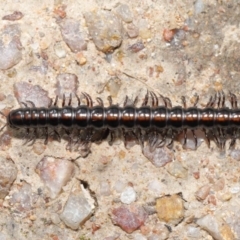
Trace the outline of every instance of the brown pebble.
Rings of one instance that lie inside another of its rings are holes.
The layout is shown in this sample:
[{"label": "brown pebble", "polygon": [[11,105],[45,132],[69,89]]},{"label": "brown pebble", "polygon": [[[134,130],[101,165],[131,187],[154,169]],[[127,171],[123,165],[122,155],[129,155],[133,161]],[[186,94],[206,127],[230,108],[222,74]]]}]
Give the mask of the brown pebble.
[{"label": "brown pebble", "polygon": [[199,201],[205,200],[206,198],[209,194],[210,190],[210,186],[209,185],[205,185],[200,188],[199,189],[195,194],[196,199]]},{"label": "brown pebble", "polygon": [[171,42],[176,32],[176,29],[170,29],[172,30],[166,29],[164,29],[163,34],[163,39],[167,42]]},{"label": "brown pebble", "polygon": [[20,20],[24,15],[23,16],[22,12],[18,11],[14,11],[12,14],[6,15],[2,18],[2,20],[6,20],[13,21]]}]

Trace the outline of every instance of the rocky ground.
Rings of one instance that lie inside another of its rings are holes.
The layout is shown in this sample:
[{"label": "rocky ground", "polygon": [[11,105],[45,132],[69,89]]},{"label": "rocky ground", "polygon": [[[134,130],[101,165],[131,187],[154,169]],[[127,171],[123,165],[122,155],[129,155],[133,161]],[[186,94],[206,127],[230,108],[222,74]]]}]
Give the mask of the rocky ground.
[{"label": "rocky ground", "polygon": [[[239,80],[240,6],[236,1],[199,0],[167,1],[146,0],[142,1],[60,1],[21,1],[5,0],[0,9],[0,100],[0,109],[3,114],[22,106],[22,102],[39,107],[46,106],[58,95],[60,107],[64,93],[68,101],[71,92],[73,97],[72,105],[77,106],[76,93],[85,104],[86,100],[81,93],[86,92],[92,96],[96,105],[96,97],[101,97],[107,106],[107,97],[111,95],[114,103],[123,104],[126,94],[131,102],[137,95],[141,101],[148,90],[157,92],[171,99],[173,105],[182,105],[181,96],[186,96],[188,106],[192,106],[198,93],[200,97],[198,107],[205,107],[210,95],[224,89],[227,99],[229,90],[240,96]],[[194,150],[194,139],[189,131],[187,145],[183,148],[181,136],[175,141],[172,150],[165,147],[152,150],[147,144],[142,148],[132,140],[125,143],[120,138],[110,146],[106,140],[100,144],[92,144],[89,153],[85,146],[72,147],[64,137],[60,142],[51,136],[46,146],[43,138],[38,138],[34,144],[24,144],[24,131],[5,128],[1,131],[0,144],[0,239],[40,239],[63,240],[67,239],[90,240],[96,239],[113,240],[121,239],[152,240],[212,239],[223,240],[240,239],[240,184],[239,180],[240,162],[240,146],[238,141],[234,150],[220,151],[213,141],[209,149],[201,132],[197,133],[198,147]],[[6,119],[1,115],[1,125],[4,126]]]}]

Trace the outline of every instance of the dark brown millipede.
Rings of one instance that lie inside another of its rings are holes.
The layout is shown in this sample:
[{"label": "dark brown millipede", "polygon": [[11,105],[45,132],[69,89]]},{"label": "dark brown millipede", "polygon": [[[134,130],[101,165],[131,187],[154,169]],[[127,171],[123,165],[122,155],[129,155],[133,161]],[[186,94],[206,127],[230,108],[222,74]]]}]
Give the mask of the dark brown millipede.
[{"label": "dark brown millipede", "polygon": [[[82,105],[78,96],[78,107],[71,107],[72,98],[71,95],[68,104],[65,104],[65,96],[63,99],[62,108],[57,107],[57,100],[47,108],[41,107],[36,108],[32,102],[33,107],[27,107],[13,110],[7,115],[7,126],[18,129],[25,128],[28,132],[32,128],[36,136],[39,128],[44,130],[46,134],[46,142],[48,137],[48,129],[52,128],[55,134],[60,136],[57,129],[61,128],[70,135],[73,129],[79,130],[79,139],[84,142],[90,142],[99,141],[106,138],[110,134],[112,140],[115,131],[120,129],[125,137],[130,134],[138,140],[142,146],[146,140],[153,148],[162,147],[165,143],[169,135],[170,137],[169,147],[178,132],[184,132],[184,143],[186,143],[187,137],[187,131],[191,130],[195,140],[195,144],[197,147],[197,136],[195,136],[195,129],[203,129],[207,140],[213,139],[220,148],[224,148],[226,140],[230,137],[231,141],[230,146],[234,146],[238,135],[238,130],[240,127],[240,109],[238,109],[236,96],[230,92],[230,98],[231,108],[225,107],[225,94],[221,92],[216,93],[213,98],[212,96],[204,109],[196,107],[198,100],[198,96],[193,107],[186,107],[186,101],[182,96],[183,106],[172,107],[171,100],[160,95],[158,96],[153,92],[147,92],[141,106],[136,108],[137,97],[132,105],[127,105],[128,98],[126,97],[123,107],[117,105],[113,105],[111,97],[108,98],[110,106],[104,108],[103,101],[97,97],[98,106],[94,106],[91,98],[87,93],[83,93],[87,103],[86,105]],[[163,106],[159,106],[159,96],[163,101]],[[101,136],[96,137],[96,132],[100,133]],[[86,132],[81,136],[82,131]]]}]

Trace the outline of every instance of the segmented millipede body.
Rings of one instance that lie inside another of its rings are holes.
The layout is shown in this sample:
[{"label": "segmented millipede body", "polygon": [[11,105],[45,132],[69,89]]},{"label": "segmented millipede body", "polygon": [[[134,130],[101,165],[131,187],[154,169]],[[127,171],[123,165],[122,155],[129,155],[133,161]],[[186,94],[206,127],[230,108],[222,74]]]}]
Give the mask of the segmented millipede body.
[{"label": "segmented millipede body", "polygon": [[[7,115],[7,124],[13,128],[22,128],[38,130],[36,129],[61,128],[66,130],[71,129],[80,129],[78,130],[91,129],[85,137],[88,141],[93,141],[94,131],[101,129],[107,132],[112,132],[121,129],[126,136],[126,131],[131,132],[138,140],[143,142],[147,139],[150,143],[156,147],[162,146],[165,141],[169,130],[171,130],[172,140],[177,132],[184,132],[184,138],[186,143],[186,131],[191,129],[197,146],[197,138],[194,131],[197,129],[203,129],[208,140],[210,135],[215,141],[219,147],[223,148],[227,139],[227,136],[231,138],[231,147],[235,144],[236,139],[238,138],[237,131],[240,127],[240,109],[237,108],[237,103],[236,96],[230,92],[230,101],[232,109],[225,107],[225,96],[223,92],[215,94],[213,98],[211,97],[206,107],[203,109],[196,107],[198,98],[193,107],[187,108],[185,98],[182,98],[183,106],[172,107],[170,100],[161,96],[164,102],[164,106],[159,106],[158,98],[154,92],[148,92],[145,97],[141,107],[136,107],[137,98],[132,105],[127,105],[127,97],[123,107],[117,105],[113,105],[110,97],[109,99],[110,107],[104,107],[103,102],[99,97],[97,100],[100,105],[94,106],[91,98],[88,94],[84,93],[83,94],[87,101],[87,105],[81,105],[78,97],[78,107],[71,107],[71,96],[67,106],[65,106],[65,97],[61,108],[57,107],[57,98],[54,105],[45,108],[27,107],[13,110]],[[159,137],[162,141],[157,141]],[[141,131],[145,131],[143,135]]]}]

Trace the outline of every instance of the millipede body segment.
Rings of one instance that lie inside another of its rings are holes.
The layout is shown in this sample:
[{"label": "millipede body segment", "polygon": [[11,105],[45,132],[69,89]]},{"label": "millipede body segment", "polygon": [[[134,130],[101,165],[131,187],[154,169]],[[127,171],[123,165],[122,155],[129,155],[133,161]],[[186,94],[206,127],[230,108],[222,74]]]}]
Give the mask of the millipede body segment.
[{"label": "millipede body segment", "polygon": [[81,105],[80,98],[76,96],[78,100],[78,107],[71,106],[72,99],[71,96],[67,105],[65,105],[65,97],[63,98],[62,107],[57,106],[57,97],[54,103],[47,107],[35,107],[32,102],[33,107],[28,107],[24,102],[25,108],[14,109],[7,115],[7,126],[19,129],[23,128],[27,129],[27,136],[31,128],[35,136],[30,140],[35,140],[38,136],[37,131],[42,129],[46,137],[45,142],[47,142],[48,136],[48,129],[52,128],[55,135],[60,139],[59,129],[62,129],[72,140],[74,131],[77,138],[77,142],[89,143],[103,140],[110,135],[110,143],[114,138],[114,133],[120,130],[125,140],[130,136],[134,138],[143,146],[146,140],[153,149],[163,146],[169,136],[171,141],[167,146],[171,145],[176,135],[182,132],[184,133],[184,144],[186,144],[187,138],[187,130],[191,131],[195,140],[195,145],[197,148],[197,137],[194,130],[202,129],[209,145],[212,138],[220,148],[224,148],[227,139],[231,139],[230,146],[234,146],[237,138],[239,138],[240,120],[240,110],[237,105],[237,99],[235,95],[230,92],[230,98],[231,108],[225,107],[225,96],[223,92],[216,93],[214,97],[211,97],[205,108],[197,108],[198,96],[193,107],[187,108],[185,98],[182,96],[183,106],[172,107],[171,100],[160,95],[163,101],[163,106],[159,106],[159,97],[153,92],[147,92],[141,106],[136,107],[137,97],[132,105],[127,104],[127,96],[122,108],[118,105],[113,105],[111,97],[108,98],[110,107],[104,107],[102,99],[97,98],[98,105],[94,106],[91,97],[86,93],[82,93],[86,100],[87,105]]},{"label": "millipede body segment", "polygon": [[146,129],[150,128],[163,129],[170,128],[175,129],[188,128],[186,129],[206,128],[206,129],[214,127],[226,128],[230,126],[238,128],[240,127],[240,110],[225,108],[216,109],[212,108],[207,108],[201,109],[194,107],[185,109],[182,107],[174,107],[170,109],[164,106],[154,107],[143,106],[138,108],[133,106],[120,107],[114,105],[106,108],[101,106],[90,107],[86,106],[80,106],[75,108],[70,106],[66,106],[61,108],[56,107],[44,108],[21,108],[11,111],[8,116],[8,123],[10,127],[21,128],[57,127],[71,128],[74,127],[81,129],[88,127],[97,128],[107,128],[111,129],[122,128],[131,129],[135,128]]}]

